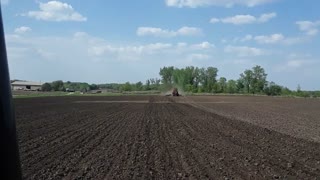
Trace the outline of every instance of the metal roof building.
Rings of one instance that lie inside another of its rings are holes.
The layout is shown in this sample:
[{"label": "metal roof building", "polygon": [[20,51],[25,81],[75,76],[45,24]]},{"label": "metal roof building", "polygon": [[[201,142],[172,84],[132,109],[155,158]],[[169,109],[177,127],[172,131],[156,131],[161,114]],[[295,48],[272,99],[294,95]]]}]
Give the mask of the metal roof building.
[{"label": "metal roof building", "polygon": [[11,83],[12,90],[41,90],[41,87],[43,83],[39,82],[23,81],[15,81]]}]

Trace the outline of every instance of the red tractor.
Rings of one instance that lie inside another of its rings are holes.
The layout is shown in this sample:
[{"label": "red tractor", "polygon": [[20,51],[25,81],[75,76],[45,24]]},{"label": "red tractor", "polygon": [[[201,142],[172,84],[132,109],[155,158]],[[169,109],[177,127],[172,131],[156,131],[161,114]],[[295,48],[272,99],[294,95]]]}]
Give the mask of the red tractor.
[{"label": "red tractor", "polygon": [[173,88],[172,95],[173,96],[180,96],[180,95],[177,88]]}]

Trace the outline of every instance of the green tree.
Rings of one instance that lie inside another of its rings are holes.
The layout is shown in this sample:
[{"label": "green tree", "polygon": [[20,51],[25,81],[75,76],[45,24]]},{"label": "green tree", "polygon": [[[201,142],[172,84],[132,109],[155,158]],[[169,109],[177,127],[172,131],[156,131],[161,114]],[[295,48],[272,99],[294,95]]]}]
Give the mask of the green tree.
[{"label": "green tree", "polygon": [[214,86],[217,82],[216,77],[217,77],[218,69],[214,67],[208,67],[206,70],[206,82],[207,80],[206,85],[207,85],[206,90],[208,92],[213,92],[213,88]]},{"label": "green tree", "polygon": [[154,83],[155,90],[159,90],[160,88],[160,86],[161,80],[156,78],[155,81],[155,85]]},{"label": "green tree", "polygon": [[91,89],[90,88],[90,87],[88,83],[77,83],[75,84],[77,88],[75,89],[78,89],[82,92],[86,92]]},{"label": "green tree", "polygon": [[236,82],[237,89],[237,93],[244,93],[245,91],[245,89],[244,80],[240,77]]},{"label": "green tree", "polygon": [[289,88],[285,87],[283,87],[281,91],[282,93],[280,94],[287,96],[289,96],[293,94],[291,90]]},{"label": "green tree", "polygon": [[260,66],[256,65],[258,66],[253,67],[252,70],[252,82],[251,80],[252,86],[252,92],[255,93],[262,93],[267,84],[266,77],[267,79],[267,74],[266,74],[264,69]]},{"label": "green tree", "polygon": [[173,77],[174,67],[172,66],[170,67],[165,67],[161,68],[159,74],[162,78],[162,82],[163,84],[167,84],[171,85],[173,82]]},{"label": "green tree", "polygon": [[253,72],[250,70],[245,70],[244,73],[240,74],[240,78],[239,82],[241,82],[244,88],[247,93],[251,93],[251,89],[253,78]]},{"label": "green tree", "polygon": [[200,86],[198,92],[206,92],[207,88],[208,82],[206,74],[206,69],[204,68],[200,68],[198,74],[198,81]]},{"label": "green tree", "polygon": [[300,84],[298,84],[297,89],[297,93],[301,93],[302,92]]},{"label": "green tree", "polygon": [[190,92],[197,92],[201,80],[200,73],[200,69],[193,66],[188,66],[188,67],[180,69],[176,68],[174,69],[173,74],[173,83],[181,88],[185,91]]},{"label": "green tree", "polygon": [[41,88],[42,91],[51,91],[52,90],[52,86],[48,83],[44,83]]},{"label": "green tree", "polygon": [[245,70],[244,73],[240,74],[240,82],[242,82],[247,93],[263,93],[267,83],[266,78],[267,78],[267,74],[266,74],[264,69],[260,66],[256,66],[251,69],[253,70]]},{"label": "green tree", "polygon": [[149,78],[146,82],[145,86],[145,90],[150,90],[150,82]]},{"label": "green tree", "polygon": [[52,85],[52,89],[55,91],[63,91],[64,87],[64,85],[63,81],[59,80],[57,81],[53,81],[51,87]]},{"label": "green tree", "polygon": [[135,88],[137,91],[141,91],[143,88],[143,83],[140,81],[135,84]]},{"label": "green tree", "polygon": [[95,90],[99,89],[98,85],[94,84],[90,84],[92,85],[89,85],[89,89],[91,90]]},{"label": "green tree", "polygon": [[267,83],[269,84],[266,86],[264,91],[266,95],[271,96],[277,96],[281,95],[282,91],[282,87],[278,85],[273,82],[269,82],[271,83]]},{"label": "green tree", "polygon": [[224,77],[220,77],[219,82],[218,80],[219,90],[218,88],[219,93],[226,93],[227,91],[227,79]]},{"label": "green tree", "polygon": [[130,83],[129,82],[125,82],[127,83],[123,84],[122,89],[122,91],[132,91],[132,87]]},{"label": "green tree", "polygon": [[237,89],[238,89],[237,84],[238,83],[234,80],[228,80],[227,85],[226,92],[229,93],[233,94],[238,92]]}]

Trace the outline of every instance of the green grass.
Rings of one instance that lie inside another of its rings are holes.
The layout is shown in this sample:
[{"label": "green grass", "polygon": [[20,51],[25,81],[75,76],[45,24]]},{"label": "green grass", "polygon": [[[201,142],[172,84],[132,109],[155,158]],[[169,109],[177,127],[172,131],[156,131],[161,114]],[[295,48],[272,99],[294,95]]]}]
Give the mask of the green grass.
[{"label": "green grass", "polygon": [[49,92],[45,93],[39,92],[27,93],[15,94],[13,91],[13,98],[28,98],[41,97],[56,96],[66,96],[67,93],[63,92]]},{"label": "green grass", "polygon": [[22,98],[31,98],[50,97],[62,97],[75,96],[79,97],[80,96],[96,96],[100,97],[107,96],[131,96],[142,95],[140,96],[147,95],[157,95],[159,94],[151,93],[136,93],[132,92],[128,93],[129,92],[121,93],[106,93],[92,94],[86,93],[88,94],[82,94],[79,92],[72,93],[66,92],[20,92],[20,94],[13,92],[13,98],[17,99]]}]

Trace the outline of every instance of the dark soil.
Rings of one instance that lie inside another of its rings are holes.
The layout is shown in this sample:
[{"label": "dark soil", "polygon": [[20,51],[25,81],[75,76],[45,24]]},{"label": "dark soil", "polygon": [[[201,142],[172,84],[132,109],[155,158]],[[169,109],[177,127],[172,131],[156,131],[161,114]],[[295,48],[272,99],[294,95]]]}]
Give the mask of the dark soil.
[{"label": "dark soil", "polygon": [[[188,103],[175,103],[182,101],[181,97],[139,96],[119,97],[56,97],[25,99],[16,99],[16,116],[23,175],[24,179],[320,179],[320,143],[298,138],[265,128],[214,113]],[[265,109],[266,113],[270,109]]]}]

